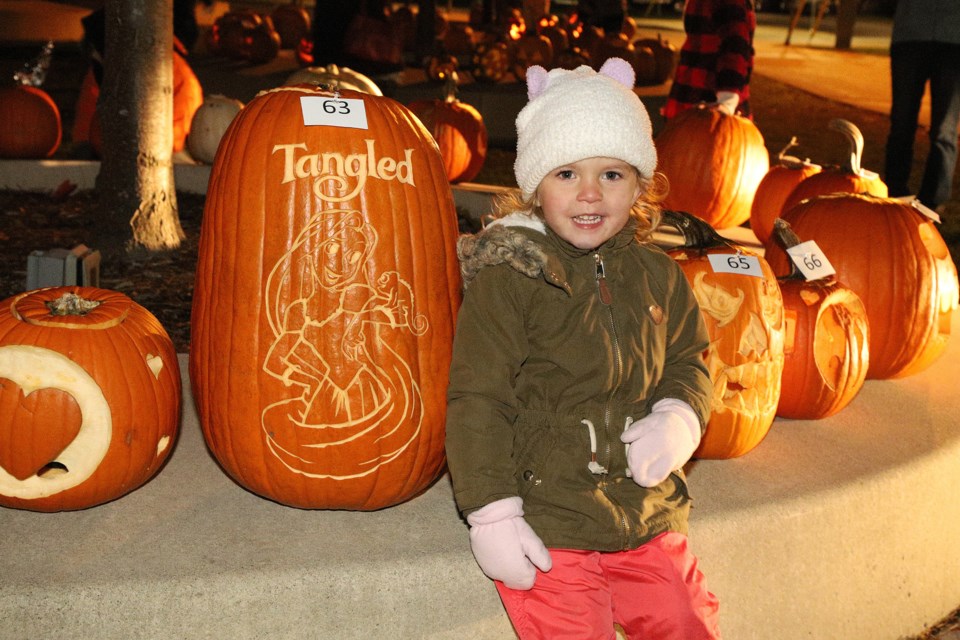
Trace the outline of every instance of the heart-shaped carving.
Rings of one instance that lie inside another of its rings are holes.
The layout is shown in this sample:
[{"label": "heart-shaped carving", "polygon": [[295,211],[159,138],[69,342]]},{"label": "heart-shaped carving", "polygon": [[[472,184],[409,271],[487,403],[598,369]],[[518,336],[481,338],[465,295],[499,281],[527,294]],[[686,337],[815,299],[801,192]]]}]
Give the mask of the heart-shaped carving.
[{"label": "heart-shaped carving", "polygon": [[64,391],[52,388],[37,389],[25,397],[21,387],[8,379],[0,378],[0,464],[9,474],[22,481],[36,474],[57,457],[78,435],[82,420],[80,408],[72,396]]}]

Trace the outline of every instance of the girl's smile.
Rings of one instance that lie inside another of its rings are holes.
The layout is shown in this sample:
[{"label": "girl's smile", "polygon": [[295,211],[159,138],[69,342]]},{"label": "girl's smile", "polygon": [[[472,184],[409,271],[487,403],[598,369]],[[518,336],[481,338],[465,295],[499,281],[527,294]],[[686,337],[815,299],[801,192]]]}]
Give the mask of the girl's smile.
[{"label": "girl's smile", "polygon": [[592,249],[600,246],[620,231],[628,221],[631,209],[640,195],[641,189],[637,172],[633,166],[621,160],[603,157],[593,157],[560,166],[549,173],[540,184],[538,191],[539,202],[547,225],[562,238],[579,249]]}]

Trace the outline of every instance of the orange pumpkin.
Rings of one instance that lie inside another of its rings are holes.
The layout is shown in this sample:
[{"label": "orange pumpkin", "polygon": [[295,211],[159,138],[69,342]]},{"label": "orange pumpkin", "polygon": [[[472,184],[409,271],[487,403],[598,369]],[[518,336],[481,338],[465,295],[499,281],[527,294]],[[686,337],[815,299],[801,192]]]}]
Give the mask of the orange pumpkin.
[{"label": "orange pumpkin", "polygon": [[634,41],[634,46],[638,48],[643,47],[649,47],[652,51],[654,56],[656,69],[652,84],[661,84],[672,78],[679,58],[679,53],[676,47],[658,33],[656,38],[644,38]]},{"label": "orange pumpkin", "polygon": [[468,182],[477,176],[483,167],[487,155],[488,133],[482,117],[476,108],[456,98],[456,74],[447,78],[444,98],[416,100],[407,105],[420,120],[437,142],[448,179],[451,183]]},{"label": "orange pumpkin", "polygon": [[690,212],[703,219],[715,228],[721,229],[739,226],[749,218],[753,199],[756,190],[769,168],[769,157],[761,133],[749,119],[700,105],[696,108],[687,109],[669,120],[656,140],[659,162],[658,170],[666,175],[670,183],[670,190],[664,202],[666,208]]},{"label": "orange pumpkin", "polygon": [[299,4],[295,2],[277,6],[270,15],[276,31],[280,37],[281,47],[285,49],[294,49],[299,43],[301,39],[310,35],[311,25],[312,20],[309,12]]},{"label": "orange pumpkin", "polygon": [[751,206],[750,217],[750,228],[762,243],[769,239],[773,231],[774,221],[780,217],[786,199],[797,185],[807,178],[821,171],[821,166],[786,154],[798,142],[794,136],[784,149],[779,152],[776,164],[770,168],[758,186]]},{"label": "orange pumpkin", "polygon": [[510,54],[506,44],[498,41],[480,42],[475,49],[473,59],[473,72],[477,80],[487,82],[500,82],[510,69]]},{"label": "orange pumpkin", "polygon": [[39,289],[19,294],[0,303],[0,431],[0,505],[35,511],[56,511],[82,509],[113,500],[141,486],[158,471],[171,452],[178,432],[181,386],[178,360],[172,343],[156,317],[121,293],[96,288],[71,286]]},{"label": "orange pumpkin", "polygon": [[[861,389],[866,378],[869,361],[868,339],[869,327],[866,310],[860,297],[832,276],[809,281],[794,264],[791,274],[779,279],[785,314],[784,364],[781,393],[777,411],[778,416],[801,419],[820,419],[834,414],[849,404]],[[774,238],[785,250],[800,244],[800,240],[785,220],[777,218],[775,222]]]},{"label": "orange pumpkin", "polygon": [[27,159],[47,158],[53,155],[60,146],[62,135],[62,124],[59,109],[51,97],[43,89],[25,84],[0,87],[0,122],[4,123],[0,131],[0,158]]},{"label": "orange pumpkin", "polygon": [[[795,206],[783,217],[800,237],[814,240],[835,268],[838,280],[857,293],[865,305],[870,325],[868,379],[882,379],[910,375],[924,369],[944,352],[950,332],[951,315],[958,303],[957,271],[945,243],[931,220],[920,214],[910,202],[862,194],[841,193],[807,200]],[[765,255],[777,274],[786,274],[789,270],[788,259],[783,249],[768,241]]]},{"label": "orange pumpkin", "polygon": [[[767,434],[774,420],[781,389],[781,376],[784,365],[784,322],[783,303],[775,275],[765,260],[726,240],[704,221],[690,214],[664,211],[664,222],[681,231],[683,242],[668,252],[679,263],[696,296],[710,336],[710,347],[705,357],[714,387],[711,402],[712,412],[695,458],[726,459],[744,455],[756,447]],[[715,254],[736,265],[743,265],[741,258],[754,258],[760,271],[757,276],[715,271],[709,257]]]},{"label": "orange pumpkin", "polygon": [[[455,246],[458,230],[452,194],[435,141],[409,110],[393,100],[360,92],[296,85],[262,92],[245,106],[225,134],[211,172],[202,224],[191,323],[191,382],[204,437],[218,462],[239,484],[264,497],[296,507],[369,510],[395,505],[420,493],[438,477],[444,466],[445,392],[460,285]],[[328,113],[335,125],[348,112],[365,115],[365,127],[304,124],[303,99],[314,113]]]},{"label": "orange pumpkin", "polygon": [[552,41],[546,36],[530,33],[513,42],[511,48],[512,70],[516,78],[520,81],[524,81],[526,77],[526,70],[529,66],[538,65],[550,69],[553,63],[554,53]]},{"label": "orange pumpkin", "polygon": [[827,167],[799,182],[784,200],[781,213],[785,213],[797,204],[806,199],[834,193],[865,193],[886,198],[888,194],[887,186],[876,173],[862,169],[861,162],[864,142],[862,134],[853,123],[840,119],[834,119],[829,124],[830,128],[841,133],[849,144],[849,154],[845,163],[837,166]]}]

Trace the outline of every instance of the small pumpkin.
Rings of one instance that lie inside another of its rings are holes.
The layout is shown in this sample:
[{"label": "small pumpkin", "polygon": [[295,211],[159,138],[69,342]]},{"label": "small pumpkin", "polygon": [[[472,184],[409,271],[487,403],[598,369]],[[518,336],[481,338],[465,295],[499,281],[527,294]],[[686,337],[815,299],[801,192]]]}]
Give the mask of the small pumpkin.
[{"label": "small pumpkin", "polygon": [[59,109],[48,93],[42,89],[28,84],[15,84],[8,86],[0,87],[0,122],[4,123],[0,131],[0,158],[25,159],[37,159],[50,157],[56,152],[60,145],[62,137],[62,123]]},{"label": "small pumpkin", "polygon": [[670,189],[664,202],[666,208],[690,212],[700,217],[717,229],[737,227],[749,218],[754,195],[769,167],[769,155],[760,132],[751,120],[737,115],[729,115],[717,109],[700,105],[684,111],[669,120],[656,139],[659,163],[658,169],[669,179]]},{"label": "small pumpkin", "polygon": [[97,288],[72,286],[39,289],[19,294],[0,303],[0,432],[0,506],[47,512],[88,508],[121,497],[147,482],[160,468],[172,450],[179,429],[181,382],[177,357],[171,340],[155,316],[122,293]]},{"label": "small pumpkin", "polygon": [[420,120],[437,142],[443,161],[447,177],[451,183],[466,182],[476,177],[482,169],[487,155],[488,133],[482,117],[478,110],[470,104],[462,102],[456,97],[456,73],[446,79],[443,99],[416,100],[407,105]]},{"label": "small pumpkin", "polygon": [[772,233],[774,222],[782,213],[786,199],[797,185],[807,178],[821,171],[822,166],[785,154],[797,144],[797,138],[793,136],[788,143],[778,154],[776,164],[770,167],[758,186],[751,206],[750,225],[752,231],[761,242],[766,242]]},{"label": "small pumpkin", "polygon": [[885,198],[888,194],[887,187],[878,174],[861,168],[861,163],[864,141],[861,131],[851,122],[841,119],[833,119],[828,125],[831,129],[840,132],[848,143],[849,152],[845,163],[836,166],[826,167],[798,183],[785,199],[781,213],[785,213],[798,203],[806,199],[828,194],[844,192],[855,193],[865,193]]},{"label": "small pumpkin", "polygon": [[229,125],[244,105],[241,101],[217,94],[207,97],[194,114],[186,143],[187,149],[194,159],[205,164],[212,164],[221,139]]},{"label": "small pumpkin", "polygon": [[281,48],[286,49],[293,49],[297,46],[301,39],[310,35],[312,19],[309,12],[298,2],[293,2],[277,6],[270,15],[275,29],[280,38]]},{"label": "small pumpkin", "polygon": [[215,53],[237,59],[246,59],[248,55],[248,43],[247,38],[256,26],[261,25],[262,17],[254,11],[246,10],[238,10],[225,13],[216,19],[212,28],[211,48]]},{"label": "small pumpkin", "polygon": [[[767,434],[774,420],[781,391],[781,378],[784,366],[784,310],[780,289],[773,271],[763,258],[721,237],[709,224],[692,214],[666,210],[664,214],[664,223],[677,229],[682,234],[682,243],[667,252],[678,262],[694,292],[710,336],[710,345],[705,357],[713,385],[710,417],[702,440],[694,456],[707,459],[725,459],[741,456],[754,449]],[[712,254],[719,254],[739,265],[741,256],[756,258],[761,273],[757,276],[715,271],[709,260]]]},{"label": "small pumpkin", "polygon": [[[863,194],[839,193],[804,200],[783,215],[799,237],[813,240],[829,258],[840,281],[858,294],[866,308],[870,326],[868,379],[882,379],[907,376],[925,369],[944,352],[951,329],[951,317],[958,304],[958,286],[957,271],[944,241],[931,220],[920,213],[911,202]],[[776,273],[783,275],[790,271],[788,259],[782,248],[768,240],[765,255]]]},{"label": "small pumpkin", "polygon": [[[436,144],[409,109],[391,99],[345,89],[338,91],[300,84],[263,91],[243,108],[225,134],[211,172],[203,216],[191,318],[190,378],[205,442],[224,470],[246,489],[281,503],[304,508],[370,510],[389,507],[423,492],[444,470],[445,391],[461,285],[455,247],[458,230],[453,197]],[[365,114],[366,128],[304,124],[302,102],[341,105]]]},{"label": "small pumpkin", "polygon": [[676,47],[658,33],[656,38],[642,38],[634,41],[634,47],[649,47],[653,53],[656,65],[656,69],[652,84],[661,84],[672,78],[679,59],[679,53]]},{"label": "small pumpkin", "polygon": [[263,16],[259,23],[247,32],[244,39],[245,56],[252,64],[262,64],[271,61],[277,57],[282,45],[280,36],[274,28],[272,20],[269,16]]},{"label": "small pumpkin", "polygon": [[538,65],[548,69],[552,66],[554,56],[553,45],[550,39],[545,36],[533,33],[529,33],[512,43],[512,70],[516,78],[520,81],[525,81],[527,68],[533,65]]},{"label": "small pumpkin", "polygon": [[[832,276],[809,281],[796,266],[792,265],[792,273],[779,279],[785,315],[784,365],[782,376],[782,388],[777,410],[777,416],[799,419],[819,419],[833,415],[848,405],[859,392],[865,381],[869,364],[869,324],[866,310],[859,296]],[[777,218],[774,223],[774,239],[786,250],[800,244],[800,239],[785,220]]]},{"label": "small pumpkin", "polygon": [[475,49],[473,60],[474,75],[479,81],[490,82],[499,82],[504,78],[510,69],[511,60],[509,50],[505,43],[498,41],[480,42]]}]

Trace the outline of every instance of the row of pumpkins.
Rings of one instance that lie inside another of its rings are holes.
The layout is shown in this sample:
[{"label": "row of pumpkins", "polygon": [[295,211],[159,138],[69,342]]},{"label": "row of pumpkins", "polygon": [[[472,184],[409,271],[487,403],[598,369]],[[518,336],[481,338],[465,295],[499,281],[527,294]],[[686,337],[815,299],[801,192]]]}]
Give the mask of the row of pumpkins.
[{"label": "row of pumpkins", "polygon": [[[742,455],[757,446],[777,417],[816,419],[835,414],[853,399],[867,378],[886,379],[911,375],[925,369],[945,351],[959,291],[956,266],[934,223],[934,215],[913,199],[889,199],[886,186],[877,174],[860,167],[864,139],[854,124],[839,119],[829,124],[848,141],[850,152],[844,165],[824,167],[786,155],[789,145],[771,168],[761,133],[750,120],[704,107],[687,110],[671,120],[657,138],[659,166],[672,185],[664,204],[665,208],[696,213],[674,222],[685,242],[671,253],[680,261],[696,293],[713,340],[707,360],[715,386],[712,415],[697,457],[726,458]],[[747,221],[764,248],[758,259],[765,277],[757,278],[734,273],[712,273],[709,253],[752,253],[722,238],[715,230],[739,226]],[[835,275],[808,281],[785,250],[810,240],[835,269]]]},{"label": "row of pumpkins", "polygon": [[[406,106],[368,93],[299,84],[262,92],[234,116],[219,146],[207,190],[193,296],[189,377],[205,441],[224,471],[240,485],[265,498],[301,508],[371,510],[402,503],[427,489],[443,471],[445,393],[461,285],[456,250],[458,226],[451,188],[438,146]],[[887,378],[920,372],[944,352],[957,299],[957,272],[933,223],[904,202],[857,192],[810,197],[779,216],[804,240],[814,239],[836,268],[836,279],[810,282],[793,278],[777,237],[793,243],[782,221],[758,258],[763,278],[712,270],[709,254],[747,255],[749,250],[728,244],[704,218],[714,213],[703,203],[664,218],[685,238],[673,251],[697,295],[712,339],[708,365],[715,384],[712,415],[697,457],[723,459],[745,454],[764,438],[776,415],[815,418],[832,414],[850,402],[866,378]],[[0,303],[0,377],[13,383],[0,386],[0,506],[45,511],[81,509],[115,499],[139,487],[161,468],[177,438],[181,388],[177,357],[165,330],[149,312],[118,292],[79,287],[32,290]],[[695,139],[699,120],[734,118],[706,108],[676,121],[658,139],[660,156],[677,193],[693,190],[701,169],[691,161],[690,174],[673,174],[670,135]],[[302,99],[329,105],[341,99],[364,112],[368,128],[302,125]],[[737,155],[701,139],[699,155]]]}]

